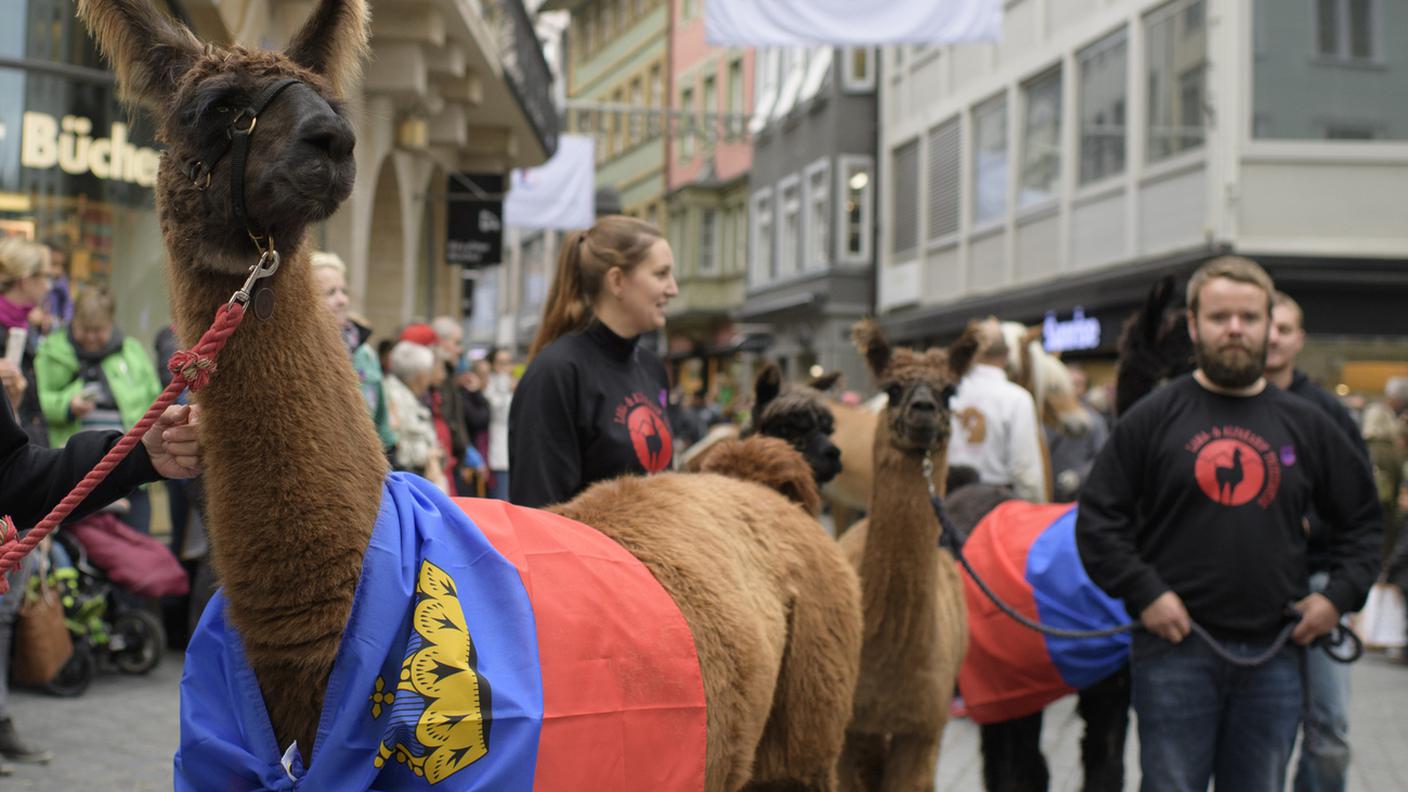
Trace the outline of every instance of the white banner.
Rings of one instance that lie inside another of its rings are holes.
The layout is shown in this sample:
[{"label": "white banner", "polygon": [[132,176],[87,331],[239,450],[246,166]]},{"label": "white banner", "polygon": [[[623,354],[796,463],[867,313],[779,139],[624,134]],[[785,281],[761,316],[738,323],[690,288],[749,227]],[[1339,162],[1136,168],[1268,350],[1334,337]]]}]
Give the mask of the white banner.
[{"label": "white banner", "polygon": [[594,142],[589,136],[559,135],[557,151],[544,165],[534,168],[512,170],[510,188],[503,205],[505,224],[516,227],[561,230],[588,229],[595,221]]},{"label": "white banner", "polygon": [[903,43],[928,44],[1000,40],[1003,0],[705,0],[706,39],[714,46],[779,46],[802,45],[867,46]]}]

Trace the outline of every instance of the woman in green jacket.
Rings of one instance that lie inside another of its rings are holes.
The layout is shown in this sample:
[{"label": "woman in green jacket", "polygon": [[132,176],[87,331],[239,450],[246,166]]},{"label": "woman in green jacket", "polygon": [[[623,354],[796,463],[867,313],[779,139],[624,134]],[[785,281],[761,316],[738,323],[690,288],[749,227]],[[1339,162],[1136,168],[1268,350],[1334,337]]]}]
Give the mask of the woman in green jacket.
[{"label": "woman in green jacket", "polygon": [[[68,330],[52,333],[41,342],[34,363],[41,408],[48,423],[51,447],[60,448],[74,433],[90,429],[129,430],[159,396],[162,388],[155,369],[142,344],[115,328],[114,302],[110,294],[100,287],[86,289],[75,299],[73,319]],[[150,503],[145,490],[137,490],[130,498],[131,508],[124,520],[141,532],[149,531]]]}]

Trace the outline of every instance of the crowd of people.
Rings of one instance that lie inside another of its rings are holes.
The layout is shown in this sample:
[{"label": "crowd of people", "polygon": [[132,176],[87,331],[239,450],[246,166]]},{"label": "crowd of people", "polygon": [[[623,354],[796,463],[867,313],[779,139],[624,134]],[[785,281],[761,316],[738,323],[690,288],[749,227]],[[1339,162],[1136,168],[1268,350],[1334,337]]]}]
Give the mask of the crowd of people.
[{"label": "crowd of people", "polygon": [[[1090,578],[1144,622],[1134,641],[1133,682],[1147,789],[1205,789],[1210,777],[1241,789],[1268,789],[1283,780],[1298,729],[1305,734],[1296,789],[1342,789],[1349,757],[1347,668],[1293,647],[1254,669],[1237,668],[1187,636],[1196,621],[1246,657],[1269,649],[1291,603],[1300,618],[1290,638],[1304,647],[1359,607],[1374,580],[1408,586],[1408,469],[1408,377],[1391,378],[1381,401],[1346,401],[1320,388],[1296,367],[1308,318],[1253,261],[1224,256],[1198,270],[1188,288],[1189,329],[1197,364],[1123,416],[1112,415],[1110,385],[1095,385],[1077,364],[1067,367],[1090,429],[1076,436],[1044,419],[1029,391],[1009,380],[1011,351],[996,318],[980,321],[978,354],[949,403],[954,419],[948,461],[985,483],[1009,486],[1023,500],[1079,501],[1078,541]],[[524,364],[509,349],[467,350],[460,321],[447,316],[403,326],[373,347],[373,329],[352,313],[345,264],[331,252],[311,256],[315,285],[342,339],[390,467],[422,476],[449,495],[490,497],[536,508],[566,501],[598,480],[671,470],[680,452],[746,407],[746,399],[680,388],[643,337],[664,328],[666,305],[678,294],[672,249],[656,227],[630,217],[608,217],[565,238],[545,312]],[[8,237],[0,241],[0,316],[9,346],[0,368],[6,398],[4,509],[30,521],[146,411],[170,377],[164,364],[178,346],[169,327],[158,336],[154,356],[117,326],[114,298],[99,286],[70,292],[60,249]],[[177,406],[145,438],[142,452],[84,508],[113,508],[138,531],[149,531],[152,504],[142,485],[167,478],[174,555],[189,560],[200,533],[194,408]],[[47,762],[49,753],[29,747],[5,712],[5,666],[13,623],[32,563],[10,574],[11,592],[0,600],[0,757]]]}]

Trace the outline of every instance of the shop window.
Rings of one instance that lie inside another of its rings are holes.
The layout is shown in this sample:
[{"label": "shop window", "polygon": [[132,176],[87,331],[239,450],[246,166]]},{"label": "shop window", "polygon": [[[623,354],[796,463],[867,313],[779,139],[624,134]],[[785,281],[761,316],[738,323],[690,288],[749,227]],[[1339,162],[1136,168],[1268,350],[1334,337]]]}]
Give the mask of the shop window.
[{"label": "shop window", "polygon": [[1127,32],[1122,28],[1076,54],[1079,73],[1079,180],[1081,184],[1095,182],[1124,172],[1126,154]]}]

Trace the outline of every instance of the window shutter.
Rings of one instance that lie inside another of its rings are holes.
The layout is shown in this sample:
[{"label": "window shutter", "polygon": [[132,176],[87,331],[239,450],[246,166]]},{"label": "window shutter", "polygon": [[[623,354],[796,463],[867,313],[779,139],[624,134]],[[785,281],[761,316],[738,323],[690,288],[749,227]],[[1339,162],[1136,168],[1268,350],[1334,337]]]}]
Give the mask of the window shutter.
[{"label": "window shutter", "polygon": [[962,177],[961,168],[961,128],[957,117],[931,129],[928,134],[928,158],[927,218],[928,240],[934,240],[957,232],[959,228]]}]

